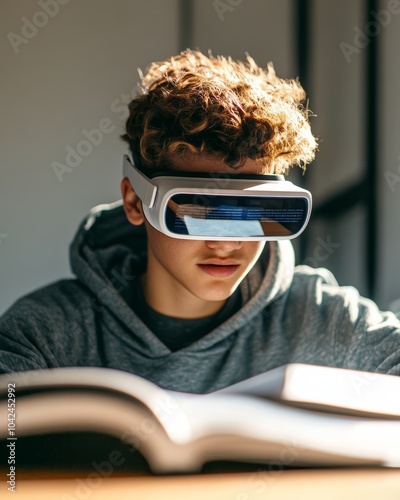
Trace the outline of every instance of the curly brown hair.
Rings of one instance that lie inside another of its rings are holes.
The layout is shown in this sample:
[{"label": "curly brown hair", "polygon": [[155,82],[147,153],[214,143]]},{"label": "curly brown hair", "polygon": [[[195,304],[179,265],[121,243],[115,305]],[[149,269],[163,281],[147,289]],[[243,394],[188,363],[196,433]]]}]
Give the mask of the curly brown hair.
[{"label": "curly brown hair", "polygon": [[276,76],[272,63],[268,64],[265,70],[259,67],[251,57],[247,55],[247,61],[237,61],[221,56],[207,56],[198,51],[186,50],[179,55],[151,65],[141,80],[139,94],[129,103],[129,116],[126,122],[126,133],[121,136],[129,145],[135,162],[140,169],[160,169],[170,167],[173,156],[187,157],[204,154],[216,156],[232,167],[241,166],[248,158],[258,160],[262,173],[287,173],[291,166],[298,165],[304,169],[307,163],[313,160],[317,145],[310,128],[308,108],[303,106],[305,92],[298,81],[282,79]]}]

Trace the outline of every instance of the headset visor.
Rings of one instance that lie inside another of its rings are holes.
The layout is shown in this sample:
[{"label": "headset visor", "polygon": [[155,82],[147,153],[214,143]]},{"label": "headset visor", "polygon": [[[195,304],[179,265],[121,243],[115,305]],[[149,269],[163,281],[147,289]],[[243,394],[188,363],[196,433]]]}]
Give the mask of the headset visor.
[{"label": "headset visor", "polygon": [[155,174],[150,178],[136,168],[125,155],[123,170],[123,175],[129,179],[135,191],[141,200],[143,212],[148,222],[156,229],[168,236],[184,239],[213,240],[268,240],[291,239],[299,235],[307,225],[311,211],[312,198],[309,192],[287,181],[281,175],[257,175],[233,174],[220,179],[211,173],[174,172]]},{"label": "headset visor", "polygon": [[237,238],[242,237],[256,238],[265,237],[284,237],[289,238],[300,233],[307,221],[309,208],[307,199],[299,197],[298,198],[278,197],[210,195],[200,194],[177,194],[170,197],[165,212],[165,225],[172,234],[204,238],[208,236]]}]

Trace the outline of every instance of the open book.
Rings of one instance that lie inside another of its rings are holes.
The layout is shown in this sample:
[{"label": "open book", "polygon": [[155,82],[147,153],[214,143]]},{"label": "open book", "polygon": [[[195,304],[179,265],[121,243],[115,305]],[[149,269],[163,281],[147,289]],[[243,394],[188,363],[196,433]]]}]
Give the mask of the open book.
[{"label": "open book", "polygon": [[400,466],[400,377],[351,370],[293,363],[286,365],[210,394],[196,395],[165,390],[142,378],[125,372],[103,368],[61,368],[0,375],[0,438],[18,447],[18,440],[27,436],[65,432],[95,432],[109,434],[137,449],[148,462],[152,471],[159,473],[199,471],[205,463],[220,460],[259,463],[279,463],[294,466],[334,466],[361,465]]}]

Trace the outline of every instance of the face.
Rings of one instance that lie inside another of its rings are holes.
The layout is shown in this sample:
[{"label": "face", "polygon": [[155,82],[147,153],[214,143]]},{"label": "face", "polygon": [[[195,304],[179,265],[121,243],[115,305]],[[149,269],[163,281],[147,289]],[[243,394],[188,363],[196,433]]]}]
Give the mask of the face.
[{"label": "face", "polygon": [[[131,223],[136,224],[145,223],[148,237],[148,263],[147,270],[142,279],[144,294],[149,305],[159,312],[174,317],[191,318],[208,316],[219,310],[227,299],[236,289],[258,259],[266,242],[254,241],[204,241],[176,239],[165,235],[152,227],[145,219],[141,210],[141,204],[131,187],[128,180],[124,179],[122,189],[127,216]],[[221,161],[209,158],[197,158],[186,162],[180,159],[173,162],[174,171],[199,171],[219,173],[232,173],[232,169]],[[259,173],[259,168],[254,160],[247,160],[247,162],[234,172],[251,174]]]}]

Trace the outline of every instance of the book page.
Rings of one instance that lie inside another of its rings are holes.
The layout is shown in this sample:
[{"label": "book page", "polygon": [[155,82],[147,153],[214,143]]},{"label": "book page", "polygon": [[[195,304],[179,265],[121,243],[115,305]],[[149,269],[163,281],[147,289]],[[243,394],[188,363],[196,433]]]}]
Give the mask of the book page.
[{"label": "book page", "polygon": [[294,363],[282,366],[221,390],[219,393],[229,394],[240,393],[249,394],[270,399],[297,406],[335,413],[342,413],[391,418],[400,418],[400,377],[389,375],[349,369]]}]

